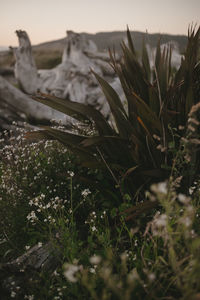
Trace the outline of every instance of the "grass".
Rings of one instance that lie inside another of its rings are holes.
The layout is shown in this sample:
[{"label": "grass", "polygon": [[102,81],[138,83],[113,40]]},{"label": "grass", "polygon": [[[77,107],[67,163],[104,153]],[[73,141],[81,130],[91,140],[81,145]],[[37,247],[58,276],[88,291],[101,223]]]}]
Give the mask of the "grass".
[{"label": "grass", "polygon": [[[61,51],[57,50],[34,50],[33,53],[33,57],[34,57],[37,69],[51,69],[55,67],[59,64],[61,63],[62,54]],[[0,68],[13,67],[14,67],[15,63],[15,60],[13,55],[11,51],[10,50],[7,54],[1,55],[0,56]]]},{"label": "grass", "polygon": [[34,58],[36,63],[37,69],[51,69],[55,67],[61,63],[62,54],[61,51],[57,50],[46,51],[44,50],[34,50],[33,53]]},{"label": "grass", "polygon": [[[33,246],[39,243],[39,247],[49,242],[56,262],[56,267],[47,272],[42,270],[30,273],[26,270],[26,276],[22,284],[16,280],[15,276],[10,274],[11,282],[9,289],[5,291],[5,284],[1,286],[3,299],[117,299],[198,299],[200,288],[199,278],[200,270],[200,259],[199,255],[200,239],[199,218],[200,182],[198,178],[190,188],[190,196],[179,193],[182,179],[178,171],[181,167],[180,162],[185,158],[185,152],[181,149],[177,154],[175,163],[168,181],[152,185],[145,195],[146,199],[159,202],[159,207],[145,215],[127,222],[124,215],[119,213],[132,206],[132,199],[127,195],[120,206],[106,207],[112,197],[114,202],[121,195],[105,192],[80,180],[87,171],[93,179],[101,177],[103,182],[104,175],[97,172],[93,172],[74,163],[74,157],[65,147],[54,141],[42,141],[35,143],[28,143],[24,138],[24,132],[19,132],[18,137],[4,137],[4,145],[1,150],[0,175],[0,223],[0,253],[2,265],[16,258],[26,252]],[[9,273],[4,274],[1,266],[1,282],[9,277]]]}]

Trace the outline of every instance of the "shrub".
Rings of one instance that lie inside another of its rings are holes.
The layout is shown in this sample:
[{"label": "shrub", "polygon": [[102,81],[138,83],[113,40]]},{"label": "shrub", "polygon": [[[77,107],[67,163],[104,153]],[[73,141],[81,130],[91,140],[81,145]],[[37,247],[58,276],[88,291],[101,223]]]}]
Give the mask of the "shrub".
[{"label": "shrub", "polygon": [[[2,261],[9,261],[37,243],[41,245],[47,242],[51,244],[54,257],[57,262],[55,269],[50,272],[43,270],[36,273],[26,270],[23,285],[17,281],[13,275],[9,277],[13,283],[7,297],[22,299],[122,299],[130,300],[134,297],[138,299],[159,299],[169,297],[173,299],[191,299],[197,297],[200,290],[198,277],[200,265],[199,250],[200,241],[199,222],[199,193],[200,183],[198,177],[189,190],[190,196],[178,192],[183,180],[182,169],[183,164],[190,165],[190,158],[193,154],[188,141],[193,138],[199,139],[198,127],[193,131],[188,131],[188,139],[183,141],[185,146],[177,154],[173,166],[171,176],[168,181],[152,185],[149,191],[145,191],[145,199],[152,203],[158,202],[160,206],[159,211],[153,212],[150,218],[145,218],[145,224],[141,218],[137,223],[133,221],[128,224],[124,212],[116,219],[115,209],[105,209],[99,202],[99,193],[94,187],[89,190],[87,186],[75,179],[77,175],[89,175],[87,169],[80,168],[75,164],[73,155],[62,145],[55,141],[40,142],[27,144],[23,137],[24,133],[16,140],[11,139],[13,144],[5,146],[1,152],[1,198],[0,202],[1,222],[1,242],[0,246]],[[123,211],[130,200],[127,195],[121,207]],[[196,105],[191,111],[191,118],[199,113]],[[0,276],[1,281],[5,280],[4,276],[1,271]],[[129,213],[138,213],[129,209]]]},{"label": "shrub", "polygon": [[[73,102],[67,99],[59,99],[53,96],[42,94],[32,98],[79,120],[90,120],[97,129],[92,136],[76,135],[46,127],[41,131],[29,133],[28,137],[56,139],[65,145],[78,155],[83,165],[93,168],[106,169],[113,179],[114,185],[118,187],[123,200],[127,193],[133,199],[137,193],[142,199],[144,189],[157,180],[163,180],[169,176],[176,150],[182,147],[180,137],[184,136],[189,112],[192,106],[199,101],[199,40],[200,28],[197,30],[190,28],[188,32],[188,44],[180,68],[173,74],[171,66],[171,48],[166,48],[161,53],[160,42],[158,43],[154,67],[151,71],[147,51],[144,42],[141,62],[138,58],[128,29],[127,31],[128,47],[122,42],[123,58],[119,64],[115,59],[115,55],[110,52],[113,67],[120,80],[126,99],[125,105],[120,99],[117,94],[107,82],[94,73],[109,104],[113,119],[112,123],[106,121],[103,115],[90,106]],[[189,186],[187,182],[192,182],[195,176],[199,171],[197,149],[196,158],[196,173],[187,173],[184,179],[184,186],[186,193]]]},{"label": "shrub", "polygon": [[[83,191],[88,190],[88,185],[79,179],[85,175],[94,177],[98,174],[88,174],[88,171],[74,164],[74,156],[63,146],[55,141],[37,142],[29,143],[23,138],[24,134],[24,129],[17,137],[11,136],[6,145],[1,149],[0,170],[0,233],[1,239],[6,241],[5,247],[0,254],[3,260],[7,261],[11,257],[18,255],[22,253],[27,241],[32,245],[44,239],[48,239],[49,224],[51,224],[58,214],[63,214],[67,209],[66,218],[71,208],[72,186],[73,188],[73,199],[77,199],[73,201],[74,218],[78,215],[79,223],[84,223],[88,213],[87,209],[79,214],[83,204],[87,207],[90,203],[85,203],[86,193],[82,195]],[[91,191],[95,193],[95,187],[90,186]],[[51,217],[48,210],[53,208]],[[31,224],[36,227],[33,233]]]}]

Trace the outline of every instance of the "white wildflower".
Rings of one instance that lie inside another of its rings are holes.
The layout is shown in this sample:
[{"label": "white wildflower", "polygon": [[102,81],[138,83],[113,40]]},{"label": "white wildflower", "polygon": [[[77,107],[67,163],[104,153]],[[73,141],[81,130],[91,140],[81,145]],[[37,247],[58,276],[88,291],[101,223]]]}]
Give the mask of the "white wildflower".
[{"label": "white wildflower", "polygon": [[155,274],[153,273],[149,273],[151,274],[148,274],[149,281],[151,281],[151,282],[155,280],[156,278]]},{"label": "white wildflower", "polygon": [[30,211],[32,212],[28,214],[27,217],[28,220],[37,220],[37,216],[36,216],[34,211]]},{"label": "white wildflower", "polygon": [[54,276],[59,276],[59,274],[56,269],[53,273]]},{"label": "white wildflower", "polygon": [[97,271],[93,268],[91,268],[89,269],[90,273],[91,273],[95,274],[96,272]]},{"label": "white wildflower", "polygon": [[190,187],[189,190],[189,194],[192,195],[195,189],[195,187]]},{"label": "white wildflower", "polygon": [[186,195],[180,193],[179,195],[178,193],[178,200],[182,203],[186,205],[189,204],[190,200],[191,200],[189,196],[188,198]]},{"label": "white wildflower", "polygon": [[16,296],[16,292],[12,291],[10,296],[12,297],[10,298],[15,298]]},{"label": "white wildflower", "polygon": [[192,125],[188,125],[188,130],[192,131],[190,132],[195,132],[195,129]]},{"label": "white wildflower", "polygon": [[88,189],[86,189],[82,191],[81,194],[83,197],[86,197],[92,192]]},{"label": "white wildflower", "polygon": [[89,259],[91,264],[97,265],[98,264],[101,262],[101,257],[96,255],[93,256],[89,258],[91,259]]},{"label": "white wildflower", "polygon": [[167,224],[167,215],[163,214],[162,214],[155,219],[155,224],[159,227],[165,227]]},{"label": "white wildflower", "polygon": [[182,218],[181,222],[187,227],[189,227],[192,223],[192,222],[191,218],[187,217],[183,217],[185,218]]},{"label": "white wildflower", "polygon": [[160,141],[161,140],[160,137],[155,134],[153,134],[153,138],[156,140]]},{"label": "white wildflower", "polygon": [[29,203],[30,207],[31,206],[34,204],[33,200],[30,200]]},{"label": "white wildflower", "polygon": [[65,270],[64,273],[63,273],[67,280],[73,283],[77,282],[78,280],[75,276],[78,271],[79,271],[80,267],[76,265],[70,264],[65,264],[64,266]]},{"label": "white wildflower", "polygon": [[67,173],[71,176],[69,177],[73,177],[74,176],[74,172],[72,171],[70,171]]},{"label": "white wildflower", "polygon": [[96,228],[95,226],[94,226],[92,226],[91,229],[93,232],[98,230]]},{"label": "white wildflower", "polygon": [[158,193],[167,194],[168,190],[167,182],[161,182],[157,184],[153,184],[151,187],[151,191],[156,192],[154,193]]},{"label": "white wildflower", "polygon": [[34,300],[34,295],[26,295],[25,294],[24,299],[30,300]]}]

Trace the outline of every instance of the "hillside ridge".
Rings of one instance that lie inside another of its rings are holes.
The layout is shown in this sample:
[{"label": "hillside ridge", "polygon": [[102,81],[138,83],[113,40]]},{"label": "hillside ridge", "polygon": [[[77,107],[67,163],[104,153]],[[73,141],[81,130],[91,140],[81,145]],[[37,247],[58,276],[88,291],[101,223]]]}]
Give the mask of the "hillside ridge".
[{"label": "hillside ridge", "polygon": [[[187,41],[187,35],[177,35],[157,33],[148,33],[137,31],[131,31],[131,35],[134,41],[134,44],[137,50],[141,49],[143,39],[145,38],[147,42],[151,47],[155,47],[159,38],[161,38],[161,43],[166,43],[172,41],[177,42],[180,50],[182,52],[184,51]],[[100,32],[93,34],[83,32],[79,34],[84,34],[87,39],[94,41],[100,51],[104,51],[110,48],[114,48],[119,52],[121,42],[126,39],[126,31],[113,31],[109,32]],[[33,45],[33,49],[38,50],[47,50],[47,48],[50,50],[63,50],[66,38],[61,38],[61,39],[45,42],[35,45]]]}]

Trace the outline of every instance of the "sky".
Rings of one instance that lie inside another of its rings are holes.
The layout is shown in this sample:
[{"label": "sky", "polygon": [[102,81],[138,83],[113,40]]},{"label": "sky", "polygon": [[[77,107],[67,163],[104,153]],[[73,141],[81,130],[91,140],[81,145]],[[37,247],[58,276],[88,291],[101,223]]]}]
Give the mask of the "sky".
[{"label": "sky", "polygon": [[131,30],[142,31],[147,31],[151,33],[187,34],[189,24],[196,23],[200,26],[200,0],[0,0],[0,46],[15,46],[18,44],[15,30],[26,30],[30,38],[33,45],[43,42],[59,39],[65,37],[67,30],[72,30],[76,32],[83,32],[94,33],[102,31],[114,31],[116,30],[125,31],[127,24]]}]

